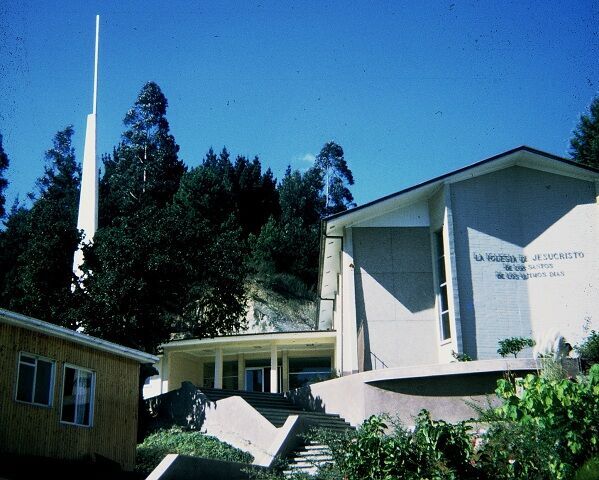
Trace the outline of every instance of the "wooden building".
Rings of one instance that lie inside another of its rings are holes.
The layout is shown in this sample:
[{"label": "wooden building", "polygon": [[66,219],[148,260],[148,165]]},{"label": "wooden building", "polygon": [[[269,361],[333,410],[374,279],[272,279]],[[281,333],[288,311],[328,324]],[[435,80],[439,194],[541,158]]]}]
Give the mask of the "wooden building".
[{"label": "wooden building", "polygon": [[56,459],[68,461],[84,460],[92,455],[99,455],[118,463],[126,471],[134,468],[138,412],[138,388],[140,364],[157,362],[157,357],[45,322],[2,309],[0,310],[0,454]]}]

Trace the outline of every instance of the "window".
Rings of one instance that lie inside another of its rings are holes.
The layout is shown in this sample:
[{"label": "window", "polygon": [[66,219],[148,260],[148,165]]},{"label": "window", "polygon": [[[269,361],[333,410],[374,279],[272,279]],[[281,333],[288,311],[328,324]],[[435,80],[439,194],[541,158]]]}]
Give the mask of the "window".
[{"label": "window", "polygon": [[16,393],[16,400],[22,402],[43,406],[51,406],[53,394],[55,364],[52,360],[23,352],[19,354]]},{"label": "window", "polygon": [[64,369],[62,402],[61,417],[61,422],[83,426],[92,426],[95,381],[95,373],[89,370],[73,366],[65,365]]},{"label": "window", "polygon": [[305,358],[289,358],[289,390],[302,387],[320,381],[330,379],[332,371],[331,366],[331,357],[307,357]]},{"label": "window", "polygon": [[443,239],[442,230],[435,232],[435,252],[437,264],[438,293],[439,303],[440,332],[442,341],[452,338],[451,337],[449,311],[447,285],[445,265],[445,259]]}]

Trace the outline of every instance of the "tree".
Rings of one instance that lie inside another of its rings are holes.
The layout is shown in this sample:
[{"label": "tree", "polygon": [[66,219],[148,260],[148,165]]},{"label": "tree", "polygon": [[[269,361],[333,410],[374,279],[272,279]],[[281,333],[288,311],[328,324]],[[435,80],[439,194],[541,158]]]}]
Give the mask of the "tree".
[{"label": "tree", "polygon": [[[72,269],[73,255],[79,242],[80,236],[76,228],[80,178],[80,168],[76,161],[72,144],[73,127],[69,126],[55,135],[52,148],[46,152],[46,163],[44,175],[37,181],[38,195],[29,211],[16,207],[10,215],[6,232],[7,242],[12,243],[12,254],[16,256],[12,268],[13,276],[7,286],[10,292],[6,292],[5,300],[11,309],[54,323],[70,327],[74,326],[71,316],[71,287],[73,280]],[[21,245],[13,245],[18,238]]]},{"label": "tree", "polygon": [[589,114],[582,114],[578,125],[573,133],[573,137],[570,141],[570,153],[573,159],[578,162],[595,168],[599,168],[599,96],[593,99],[589,109]]},{"label": "tree", "polygon": [[4,191],[8,185],[8,181],[4,177],[4,171],[8,168],[9,164],[9,159],[3,148],[3,138],[0,133],[0,218],[3,218],[6,212],[5,209],[5,200]]},{"label": "tree", "polygon": [[115,216],[131,214],[139,209],[149,205],[163,207],[170,201],[178,188],[181,177],[186,169],[183,163],[178,157],[179,148],[169,130],[169,124],[166,118],[167,100],[158,85],[153,82],[148,82],[142,88],[133,106],[125,115],[124,124],[126,128],[119,146],[114,150],[112,158],[104,157],[105,173],[102,183],[101,190],[104,195],[103,205],[112,215],[104,220],[110,222]]},{"label": "tree", "polygon": [[82,268],[86,276],[79,294],[84,296],[83,304],[86,331],[107,339],[152,352],[175,331],[200,337],[232,332],[242,323],[245,307],[243,245],[236,223],[228,177],[220,175],[216,168],[218,162],[223,168],[230,163],[226,150],[218,158],[211,152],[205,163],[215,164],[215,168],[201,166],[188,172],[177,156],[178,147],[170,133],[166,116],[166,99],[156,84],[148,83],[143,88],[133,107],[125,116],[123,140],[110,157],[105,160],[106,170],[101,189],[106,198],[101,204],[111,212],[105,216],[92,244],[84,249],[85,261]]},{"label": "tree", "polygon": [[324,206],[324,198],[321,193],[323,188],[321,172],[315,167],[303,173],[297,170],[293,171],[289,166],[278,189],[281,209],[280,218],[271,217],[253,241],[253,254],[252,261],[254,268],[262,278],[277,277],[281,281],[280,275],[288,275],[300,279],[308,290],[316,286],[318,266],[320,221]]},{"label": "tree", "polygon": [[341,146],[332,141],[325,144],[316,158],[314,166],[322,172],[324,184],[325,206],[324,213],[325,217],[345,210],[354,206],[353,197],[348,187],[354,184],[353,175],[344,158],[344,153]]}]

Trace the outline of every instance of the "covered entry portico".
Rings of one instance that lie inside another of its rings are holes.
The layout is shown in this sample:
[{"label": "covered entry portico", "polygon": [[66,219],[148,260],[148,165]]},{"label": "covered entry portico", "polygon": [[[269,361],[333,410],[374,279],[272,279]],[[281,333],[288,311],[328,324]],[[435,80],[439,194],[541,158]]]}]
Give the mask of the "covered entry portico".
[{"label": "covered entry portico", "polygon": [[160,375],[159,390],[153,394],[165,393],[179,388],[183,381],[189,381],[200,387],[216,388],[277,393],[302,386],[320,379],[330,378],[332,372],[337,371],[334,363],[336,333],[332,331],[302,331],[236,335],[217,337],[209,339],[193,339],[170,342],[162,345],[163,353],[159,367]]}]

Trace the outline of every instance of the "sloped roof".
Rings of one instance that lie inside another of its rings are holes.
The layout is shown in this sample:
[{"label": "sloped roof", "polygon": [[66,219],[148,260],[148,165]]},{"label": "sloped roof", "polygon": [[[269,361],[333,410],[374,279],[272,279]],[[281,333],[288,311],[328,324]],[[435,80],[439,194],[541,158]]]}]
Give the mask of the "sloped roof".
[{"label": "sloped roof", "polygon": [[54,337],[60,338],[78,344],[134,360],[140,363],[157,363],[158,357],[147,353],[104,340],[50,323],[0,308],[0,322],[38,332]]},{"label": "sloped roof", "polygon": [[428,198],[434,194],[443,184],[456,182],[482,175],[513,166],[520,166],[593,181],[599,181],[599,170],[546,152],[523,145],[431,179],[348,210],[329,216],[322,221],[321,230],[321,243],[318,290],[320,297],[330,299],[335,288],[336,276],[339,272],[337,251],[340,251],[344,229],[370,218],[379,216]]}]

